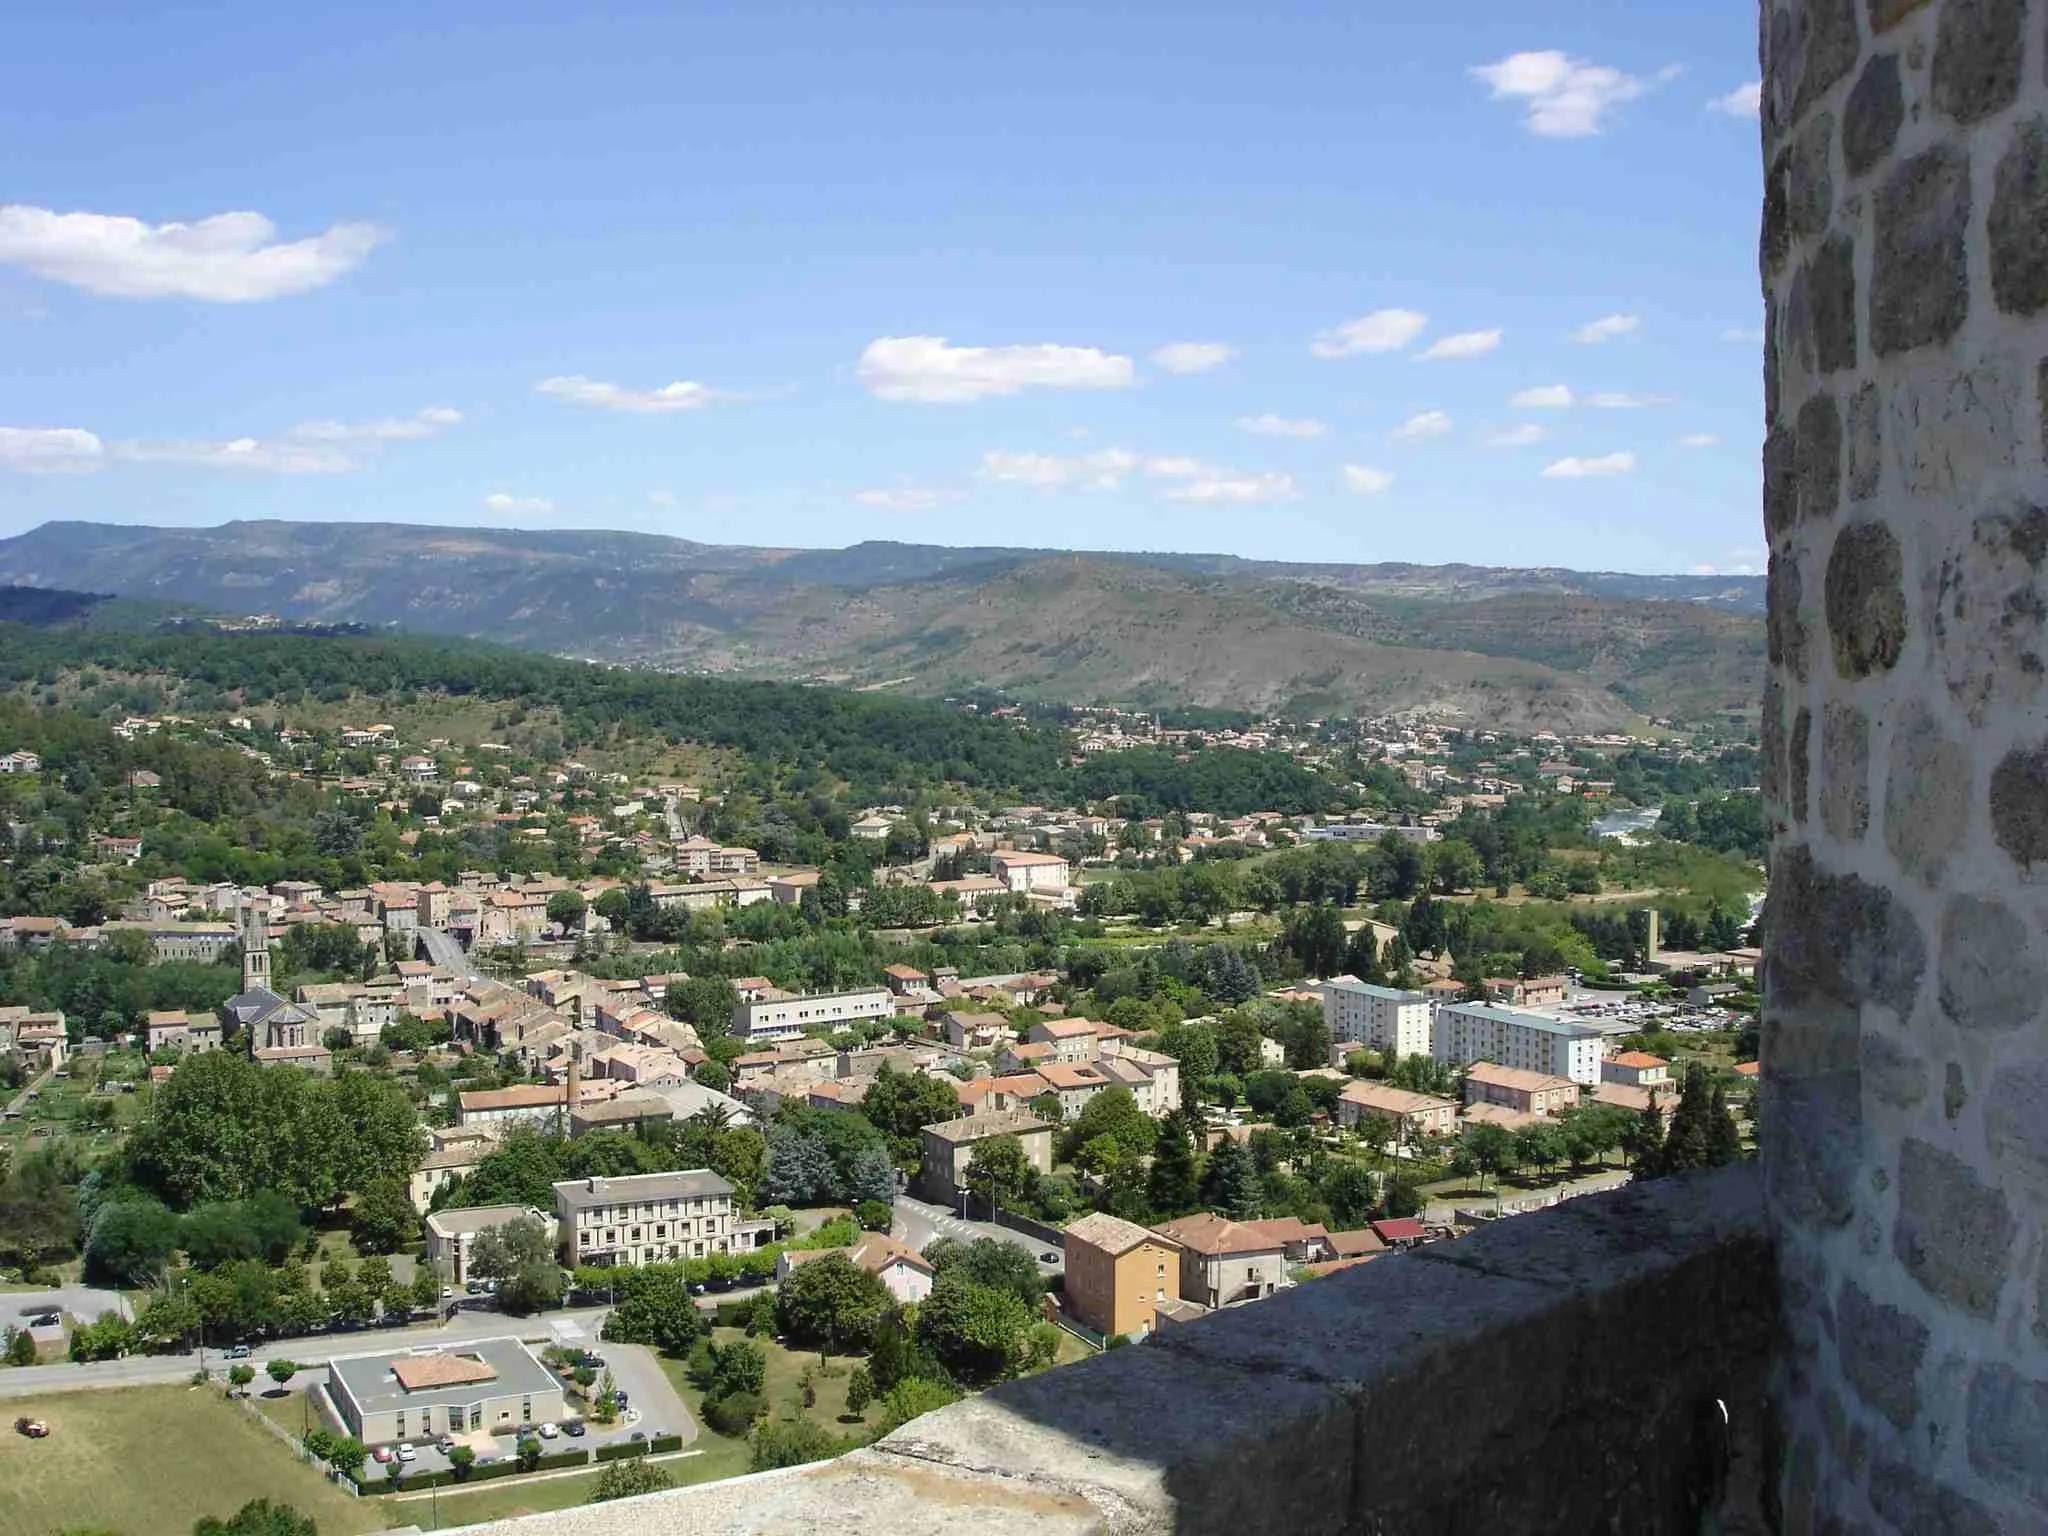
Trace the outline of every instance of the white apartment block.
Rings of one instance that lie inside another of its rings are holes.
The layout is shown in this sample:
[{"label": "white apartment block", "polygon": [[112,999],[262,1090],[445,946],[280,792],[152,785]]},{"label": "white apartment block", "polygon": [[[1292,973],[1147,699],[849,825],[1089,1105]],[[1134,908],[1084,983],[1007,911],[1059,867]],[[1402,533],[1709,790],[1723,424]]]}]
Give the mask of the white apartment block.
[{"label": "white apartment block", "polygon": [[1067,860],[1056,855],[999,848],[989,855],[989,870],[992,877],[1003,882],[1011,892],[1021,894],[1036,890],[1060,890],[1069,886],[1069,866]]},{"label": "white apartment block", "polygon": [[1391,1045],[1401,1057],[1432,1054],[1432,1004],[1426,995],[1342,978],[1322,984],[1324,1020],[1333,1042],[1343,1042],[1383,1051]]},{"label": "white apartment block", "polygon": [[563,1267],[643,1265],[738,1251],[747,1244],[736,1240],[732,1185],[714,1173],[703,1169],[608,1178],[594,1177],[552,1184]]},{"label": "white apartment block", "polygon": [[756,1048],[794,1040],[815,1029],[835,1030],[858,1020],[894,1019],[895,996],[883,987],[836,993],[804,995],[736,1004],[729,1033]]},{"label": "white apartment block", "polygon": [[1529,1011],[1475,1003],[1441,1004],[1435,1011],[1432,1055],[1436,1061],[1457,1067],[1479,1060],[1562,1078],[1593,1088],[1601,1082],[1602,1031],[1594,1026],[1563,1021]]}]

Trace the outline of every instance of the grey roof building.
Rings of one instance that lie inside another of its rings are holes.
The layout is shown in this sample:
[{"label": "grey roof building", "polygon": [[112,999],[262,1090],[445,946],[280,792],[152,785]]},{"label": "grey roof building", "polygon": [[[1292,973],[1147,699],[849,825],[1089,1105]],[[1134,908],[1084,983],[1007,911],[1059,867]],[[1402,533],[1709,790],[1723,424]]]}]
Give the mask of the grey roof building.
[{"label": "grey roof building", "polygon": [[352,1435],[367,1445],[475,1432],[513,1433],[526,1425],[558,1421],[567,1415],[561,1383],[518,1339],[496,1338],[447,1347],[333,1359],[329,1363],[329,1389],[334,1405]]}]

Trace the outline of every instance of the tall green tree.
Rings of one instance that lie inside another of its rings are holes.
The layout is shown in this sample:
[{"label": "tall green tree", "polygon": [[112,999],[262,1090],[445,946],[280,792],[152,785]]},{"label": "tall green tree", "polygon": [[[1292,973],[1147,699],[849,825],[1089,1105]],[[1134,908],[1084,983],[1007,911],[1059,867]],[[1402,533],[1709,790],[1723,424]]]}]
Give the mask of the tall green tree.
[{"label": "tall green tree", "polygon": [[1261,1182],[1248,1150],[1233,1138],[1225,1137],[1210,1154],[1204,1176],[1202,1198],[1208,1208],[1233,1220],[1256,1220],[1262,1212],[1263,1192]]},{"label": "tall green tree", "polygon": [[1201,1195],[1193,1142],[1185,1116],[1177,1112],[1162,1120],[1146,1185],[1148,1202],[1163,1217],[1179,1216],[1200,1208]]}]

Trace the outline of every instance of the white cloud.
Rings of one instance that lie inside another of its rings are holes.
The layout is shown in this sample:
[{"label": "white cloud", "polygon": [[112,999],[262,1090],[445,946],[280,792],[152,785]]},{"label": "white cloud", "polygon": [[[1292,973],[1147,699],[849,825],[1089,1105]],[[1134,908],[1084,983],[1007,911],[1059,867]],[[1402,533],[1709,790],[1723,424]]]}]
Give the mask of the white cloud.
[{"label": "white cloud", "polygon": [[1512,427],[1494,430],[1484,437],[1485,446],[1500,448],[1515,448],[1533,445],[1547,437],[1547,430],[1538,424],[1528,423]]},{"label": "white cloud", "polygon": [[16,265],[38,276],[104,296],[141,299],[179,297],[222,303],[258,302],[306,292],[335,281],[360,264],[387,235],[368,223],[341,223],[310,239],[276,244],[276,226],[259,212],[227,212],[190,223],[148,224],[134,218],[82,212],[61,213],[26,205],[0,205],[0,264]]},{"label": "white cloud", "polygon": [[1637,332],[1641,324],[1638,316],[1623,314],[1613,314],[1590,322],[1573,332],[1570,337],[1573,342],[1584,344],[1598,344]]},{"label": "white cloud", "polygon": [[1393,485],[1395,478],[1393,473],[1370,466],[1345,465],[1342,470],[1346,488],[1354,493],[1368,495],[1383,493]]},{"label": "white cloud", "polygon": [[1241,474],[1227,471],[1182,480],[1170,486],[1162,494],[1165,500],[1205,503],[1260,503],[1296,499],[1299,493],[1291,475],[1274,472]]},{"label": "white cloud", "polygon": [[[1572,138],[1599,134],[1610,111],[1638,97],[1657,82],[1572,58],[1558,49],[1518,53],[1492,64],[1475,67],[1469,73],[1489,86],[1494,100],[1510,100],[1525,108],[1525,124],[1531,132],[1541,137]],[[1669,70],[1657,78],[1669,78]]]},{"label": "white cloud", "polygon": [[1178,375],[1189,375],[1207,372],[1233,359],[1237,354],[1236,349],[1226,344],[1201,342],[1181,342],[1162,346],[1150,354],[1151,363],[1167,372]]},{"label": "white cloud", "polygon": [[1443,337],[1418,355],[1418,360],[1463,360],[1485,355],[1495,350],[1500,344],[1504,332],[1498,329],[1461,333]]},{"label": "white cloud", "polygon": [[1322,436],[1328,430],[1324,422],[1310,418],[1287,418],[1270,413],[1238,419],[1237,424],[1243,430],[1260,435],[1306,439]]},{"label": "white cloud", "polygon": [[1761,80],[1743,84],[1724,95],[1710,99],[1707,104],[1708,110],[1733,118],[1754,120],[1760,117],[1761,97]]},{"label": "white cloud", "polygon": [[1634,454],[1623,451],[1599,457],[1570,457],[1558,460],[1545,467],[1541,473],[1543,478],[1566,479],[1613,477],[1629,473],[1635,466]]},{"label": "white cloud", "polygon": [[866,489],[853,493],[850,499],[857,504],[870,509],[902,513],[918,513],[936,510],[945,499],[939,491],[929,488],[905,485],[895,487]]},{"label": "white cloud", "polygon": [[529,515],[546,515],[555,512],[555,503],[548,498],[533,496],[520,496],[501,491],[489,494],[484,499],[484,507],[494,514],[510,516]]},{"label": "white cloud", "polygon": [[1452,430],[1452,419],[1444,412],[1437,409],[1414,414],[1395,429],[1392,435],[1398,441],[1418,441],[1444,436]]},{"label": "white cloud", "polygon": [[1136,381],[1132,359],[1091,348],[1048,344],[993,347],[952,347],[943,337],[880,337],[865,349],[858,365],[861,381],[878,399],[927,403],[958,403],[1014,395],[1028,388],[1075,389],[1113,389],[1129,387]]},{"label": "white cloud", "polygon": [[81,428],[26,428],[0,427],[0,468],[29,473],[73,473],[94,470],[106,460],[105,446],[96,434]]},{"label": "white cloud", "polygon": [[1585,404],[1597,409],[1626,410],[1650,408],[1670,403],[1666,396],[1641,396],[1626,392],[1610,391],[1593,393],[1585,398]]},{"label": "white cloud", "polygon": [[1760,344],[1764,339],[1764,334],[1761,328],[1738,328],[1725,329],[1721,334],[1721,339],[1725,342],[1749,344]]},{"label": "white cloud", "polygon": [[1525,389],[1511,397],[1511,405],[1517,408],[1530,409],[1565,409],[1573,405],[1574,395],[1567,385],[1559,384]]},{"label": "white cloud", "polygon": [[1394,308],[1379,310],[1347,321],[1317,334],[1310,343],[1310,351],[1319,358],[1334,359],[1362,353],[1375,354],[1399,351],[1417,339],[1428,323],[1426,315],[1410,310]]},{"label": "white cloud", "polygon": [[695,381],[675,381],[654,390],[635,390],[619,384],[574,375],[549,377],[535,385],[536,391],[565,401],[633,414],[662,414],[698,410],[721,398],[721,393]]},{"label": "white cloud", "polygon": [[389,442],[427,439],[463,421],[462,412],[446,407],[431,407],[409,418],[379,420],[356,424],[319,420],[290,427],[274,438],[243,437],[227,440],[122,441],[112,445],[111,456],[131,462],[182,464],[213,468],[290,475],[342,474],[361,469]]},{"label": "white cloud", "polygon": [[1717,446],[1718,438],[1712,434],[1702,433],[1684,435],[1680,440],[1682,446],[1696,449]]},{"label": "white cloud", "polygon": [[1073,490],[1096,491],[1118,489],[1140,462],[1137,454],[1122,449],[1108,448],[1086,454],[1071,456],[992,450],[983,454],[980,474],[987,479],[1048,490]]}]

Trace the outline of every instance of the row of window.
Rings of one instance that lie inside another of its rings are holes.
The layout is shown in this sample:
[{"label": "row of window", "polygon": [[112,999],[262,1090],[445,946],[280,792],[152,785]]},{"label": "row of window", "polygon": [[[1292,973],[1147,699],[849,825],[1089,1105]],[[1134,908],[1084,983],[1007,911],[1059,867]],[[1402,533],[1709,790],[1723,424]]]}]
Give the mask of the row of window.
[{"label": "row of window", "polygon": [[[468,1430],[482,1428],[483,1409],[481,1404],[472,1404],[466,1410],[460,1405],[452,1405],[445,1410],[443,1424],[445,1432],[452,1434],[463,1432],[466,1412]],[[434,1410],[430,1405],[420,1409],[418,1429],[422,1437],[434,1434]],[[408,1427],[408,1413],[401,1409],[395,1413],[394,1438],[405,1439]],[[532,1398],[528,1396],[521,1399],[520,1422],[533,1422]],[[510,1409],[500,1410],[499,1419],[510,1419]]]}]

